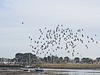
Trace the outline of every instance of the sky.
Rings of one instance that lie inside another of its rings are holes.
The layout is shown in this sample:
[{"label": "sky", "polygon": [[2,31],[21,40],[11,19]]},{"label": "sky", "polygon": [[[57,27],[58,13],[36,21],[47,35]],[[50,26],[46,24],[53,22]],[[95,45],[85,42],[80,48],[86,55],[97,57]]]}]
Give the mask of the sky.
[{"label": "sky", "polygon": [[[68,27],[74,30],[76,30],[80,28],[83,28],[84,30],[84,34],[89,36],[94,37],[94,34],[98,35],[94,38],[98,41],[100,41],[100,0],[0,0],[0,57],[10,58],[14,58],[16,53],[24,53],[31,52],[32,54],[32,51],[29,45],[30,45],[29,38],[27,37],[31,36],[35,41],[38,38],[39,34],[39,33],[38,29],[42,29],[46,27],[49,29],[54,29],[57,25],[61,25],[62,24],[66,27]],[[100,42],[97,46],[96,44],[91,44],[89,49],[87,50],[83,48],[80,44],[78,48],[77,47],[77,52],[81,52],[80,53],[82,57],[87,57],[95,59],[96,58],[100,56]],[[58,51],[58,55],[71,57],[71,55],[67,54],[69,55],[59,52]],[[21,23],[24,22],[24,24]]]}]

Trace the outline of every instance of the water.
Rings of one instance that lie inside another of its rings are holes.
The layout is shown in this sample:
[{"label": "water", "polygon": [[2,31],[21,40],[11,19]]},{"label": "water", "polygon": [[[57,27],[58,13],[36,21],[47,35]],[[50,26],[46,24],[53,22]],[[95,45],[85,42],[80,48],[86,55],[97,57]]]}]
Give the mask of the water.
[{"label": "water", "polygon": [[82,70],[78,69],[44,69],[45,71],[48,70],[48,71],[52,70],[53,71],[49,74],[52,75],[100,75],[100,70],[92,70],[80,69]]},{"label": "water", "polygon": [[[28,73],[29,72],[19,71],[19,70],[7,70],[7,72],[11,72],[10,74],[7,73],[7,74],[5,73],[5,74],[4,73],[2,74],[0,73],[0,75],[100,75],[100,69],[97,70],[89,70],[89,69],[43,69],[45,71],[41,73],[40,71],[38,74],[37,72]],[[31,70],[34,71],[33,67]],[[21,74],[20,72],[22,72]],[[15,74],[15,73],[17,73]],[[5,71],[4,72],[5,72]],[[12,74],[11,73],[12,73]],[[18,73],[18,74],[17,74]]]}]

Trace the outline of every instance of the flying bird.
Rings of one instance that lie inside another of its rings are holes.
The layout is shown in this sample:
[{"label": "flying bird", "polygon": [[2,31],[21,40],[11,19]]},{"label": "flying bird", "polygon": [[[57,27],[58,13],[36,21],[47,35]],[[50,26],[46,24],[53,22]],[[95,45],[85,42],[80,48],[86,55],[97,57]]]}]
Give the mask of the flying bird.
[{"label": "flying bird", "polygon": [[24,24],[24,22],[21,23]]},{"label": "flying bird", "polygon": [[[44,56],[53,55],[52,53],[55,52],[56,54],[56,51],[60,51],[61,49],[61,51],[65,50],[68,52],[66,53],[71,53],[72,56],[76,56],[73,54],[77,53],[75,54],[80,54],[75,50],[77,46],[78,46],[76,42],[80,42],[81,45],[82,43],[84,48],[84,44],[86,44],[85,46],[88,50],[88,44],[90,44],[89,42],[93,43],[98,44],[98,41],[94,41],[96,40],[93,38],[89,38],[91,37],[87,35],[85,38],[85,35],[82,33],[83,29],[79,29],[75,32],[73,32],[73,30],[69,28],[64,28],[63,25],[58,25],[54,30],[48,29],[45,27],[44,30],[40,29],[39,28],[40,36],[39,35],[38,40],[34,40],[33,44],[31,41],[31,45],[30,45],[32,49],[33,52],[37,55],[41,54],[40,55],[44,54]],[[29,39],[32,41],[33,40],[32,37],[29,36]],[[85,39],[87,40],[85,43]],[[96,37],[96,34],[95,35]]]}]

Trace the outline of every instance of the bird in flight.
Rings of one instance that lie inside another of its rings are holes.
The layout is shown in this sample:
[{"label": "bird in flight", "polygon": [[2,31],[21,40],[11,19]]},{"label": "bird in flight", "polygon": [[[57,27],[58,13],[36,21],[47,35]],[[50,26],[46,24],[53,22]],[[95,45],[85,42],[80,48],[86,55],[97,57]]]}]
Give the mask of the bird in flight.
[{"label": "bird in flight", "polygon": [[[89,49],[89,45],[88,45],[90,42],[98,44],[98,41],[96,41],[92,38],[89,38],[91,37],[87,35],[86,37],[82,32],[84,31],[83,29],[79,29],[75,32],[73,32],[73,30],[69,28],[64,28],[63,25],[59,25],[54,29],[52,30],[45,27],[44,30],[40,29],[39,28],[40,36],[39,35],[38,40],[36,40],[33,42],[31,41],[33,40],[32,37],[29,36],[29,38],[31,42],[30,41],[31,45],[32,45],[31,48],[35,50],[31,50],[35,53],[33,54],[44,54],[45,56],[48,55],[53,55],[54,52],[62,50],[62,51],[65,50],[66,50],[66,52],[71,54],[72,56],[76,56],[73,54],[79,54],[79,52],[78,52],[74,49],[78,46],[76,42],[79,42],[84,45],[83,48],[85,45],[86,49]],[[85,43],[85,39],[88,39],[86,40],[87,44]],[[24,24],[24,22],[21,23]],[[33,43],[34,43],[33,45],[32,44]],[[95,35],[96,37],[96,34]]]},{"label": "bird in flight", "polygon": [[21,23],[24,24],[24,22]]}]

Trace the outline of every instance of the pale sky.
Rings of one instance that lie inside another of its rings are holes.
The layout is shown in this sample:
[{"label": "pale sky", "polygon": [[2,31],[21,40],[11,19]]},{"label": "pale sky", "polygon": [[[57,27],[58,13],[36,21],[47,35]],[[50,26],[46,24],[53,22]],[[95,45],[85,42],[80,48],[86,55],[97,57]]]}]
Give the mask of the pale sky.
[{"label": "pale sky", "polygon": [[[14,58],[12,57],[14,57],[16,53],[22,53],[31,52],[32,54],[32,51],[29,45],[30,45],[28,37],[31,36],[34,40],[38,38],[39,34],[39,33],[38,29],[47,27],[48,29],[52,29],[56,27],[59,23],[59,25],[63,24],[65,27],[69,27],[71,29],[78,30],[76,29],[83,28],[84,30],[84,34],[95,38],[95,40],[100,41],[100,0],[0,0],[0,57]],[[98,45],[94,44],[91,44],[89,49],[87,50],[83,48],[80,44],[78,48],[77,47],[77,52],[81,52],[79,53],[83,56],[81,57],[89,57],[94,59],[100,56],[100,42]],[[59,54],[62,56],[69,56],[58,51],[58,56]],[[94,37],[94,35],[95,34],[98,36]],[[24,22],[24,24],[21,23]]]}]

